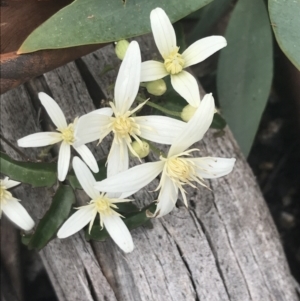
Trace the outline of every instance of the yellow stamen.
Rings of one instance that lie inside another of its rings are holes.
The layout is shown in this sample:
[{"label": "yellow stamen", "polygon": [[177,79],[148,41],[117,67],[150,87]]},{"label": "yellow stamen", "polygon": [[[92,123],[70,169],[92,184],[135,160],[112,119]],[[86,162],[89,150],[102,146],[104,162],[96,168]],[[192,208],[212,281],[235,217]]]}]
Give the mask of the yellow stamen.
[{"label": "yellow stamen", "polygon": [[184,66],[184,59],[183,59],[181,54],[178,53],[179,49],[179,47],[177,47],[165,58],[164,65],[168,73],[170,73],[172,76],[181,72]]},{"label": "yellow stamen", "polygon": [[5,186],[1,184],[0,185],[0,203],[1,205],[6,204],[7,200],[11,199],[12,198],[12,194],[8,191],[7,190]]},{"label": "yellow stamen", "polygon": [[72,123],[70,123],[67,128],[60,130],[61,132],[61,136],[63,140],[64,141],[70,145],[72,145],[73,144],[75,140],[74,133],[74,124]]}]

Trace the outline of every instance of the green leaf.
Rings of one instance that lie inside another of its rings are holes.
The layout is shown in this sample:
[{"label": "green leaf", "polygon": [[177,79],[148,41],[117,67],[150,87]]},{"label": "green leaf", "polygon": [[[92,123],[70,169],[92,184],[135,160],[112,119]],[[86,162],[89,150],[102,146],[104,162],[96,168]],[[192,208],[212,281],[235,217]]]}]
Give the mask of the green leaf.
[{"label": "green leaf", "polygon": [[272,33],[270,27],[267,11],[263,0],[239,0],[233,12],[226,31],[226,38],[229,45],[222,50],[220,55],[217,76],[217,89],[222,112],[227,122],[239,144],[245,156],[247,156],[250,150],[264,109],[269,95],[272,80],[273,68]]},{"label": "green leaf", "polygon": [[226,121],[225,120],[219,113],[215,113],[213,119],[212,123],[210,127],[211,128],[220,130],[224,129],[226,125]]},{"label": "green leaf", "polygon": [[[96,180],[96,181],[100,181],[106,178],[106,166],[105,166],[107,158],[98,161],[99,172],[95,174],[93,174]],[[67,178],[67,179],[69,182],[73,189],[82,189],[82,188],[78,180],[77,179],[75,174],[73,170],[71,170],[68,175]]]},{"label": "green leaf", "polygon": [[62,9],[45,22],[39,27],[33,31],[21,46],[18,53],[24,53],[31,52],[43,49],[54,49],[70,47],[88,44],[106,43],[141,35],[150,32],[150,14],[151,10],[157,7],[163,8],[173,22],[182,18],[212,1],[213,0],[175,0],[171,1],[151,0],[147,1],[141,0],[131,0],[126,2],[126,4],[119,0],[77,0]]},{"label": "green leaf", "polygon": [[268,4],[271,23],[277,41],[280,47],[285,54],[294,65],[300,70],[300,0],[269,0]]},{"label": "green leaf", "polygon": [[54,163],[45,163],[23,162],[14,160],[4,153],[0,152],[0,171],[7,176],[12,179],[20,182],[30,184],[35,187],[50,187],[54,185],[57,181],[57,165]]},{"label": "green leaf", "polygon": [[37,227],[35,232],[29,241],[28,245],[29,249],[35,249],[39,250],[43,248],[55,235],[58,230],[64,221],[68,218],[72,205],[75,201],[75,196],[73,190],[70,186],[60,185],[53,198],[52,203],[49,209],[44,216],[40,221]]},{"label": "green leaf", "polygon": [[[148,210],[153,213],[155,211],[156,207],[156,203],[153,203],[145,207],[140,211],[136,213],[130,213],[132,214],[126,216],[123,220],[129,230],[134,229],[146,223],[148,227],[150,225],[146,222],[150,222],[150,218],[146,216],[146,211]],[[85,234],[87,240],[91,240],[90,239],[98,241],[104,241],[109,235],[104,227],[102,230],[100,225],[94,223],[90,233],[88,233],[88,229],[87,229]]]}]

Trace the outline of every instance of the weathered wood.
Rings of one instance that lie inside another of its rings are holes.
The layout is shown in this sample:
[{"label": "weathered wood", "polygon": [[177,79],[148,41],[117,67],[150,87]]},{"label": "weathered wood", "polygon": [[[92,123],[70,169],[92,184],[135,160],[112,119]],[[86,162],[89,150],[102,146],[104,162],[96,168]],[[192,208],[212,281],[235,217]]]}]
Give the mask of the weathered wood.
[{"label": "weathered wood", "polygon": [[[237,162],[233,172],[225,177],[208,181],[212,191],[202,188],[196,190],[188,188],[189,194],[189,210],[180,204],[171,214],[162,218],[153,220],[153,229],[141,228],[132,231],[136,250],[129,254],[124,254],[109,238],[105,243],[86,242],[82,232],[62,241],[56,239],[50,242],[40,253],[46,268],[60,301],[89,300],[164,300],[237,300],[274,300],[291,301],[298,300],[294,283],[288,268],[277,231],[251,171],[230,132],[227,128],[223,137],[214,137],[212,129],[196,147],[200,148],[203,156],[237,157]],[[117,66],[119,62],[115,57],[112,45],[83,58],[76,63],[72,62],[3,95],[1,106],[4,118],[1,118],[1,133],[12,143],[16,145],[17,139],[41,129],[41,125],[37,121],[37,111],[41,107],[35,93],[42,90],[52,94],[64,111],[69,121],[80,115],[93,110],[103,97],[112,98],[112,91],[108,89],[115,82],[117,68],[102,75],[107,65]],[[49,206],[51,190],[42,189],[32,190],[24,184],[14,192],[37,221]],[[146,188],[135,194],[136,202],[141,205],[154,201],[158,193],[151,193],[158,185],[157,179]],[[150,38],[139,39],[144,59],[151,57],[154,48]],[[110,138],[96,148],[96,142],[90,145],[98,159],[108,153]],[[25,153],[32,158],[38,153],[36,149],[25,149]],[[20,158],[4,143],[4,149],[15,158]],[[80,193],[77,201],[82,204],[87,199]],[[43,124],[44,130],[49,126]]]}]

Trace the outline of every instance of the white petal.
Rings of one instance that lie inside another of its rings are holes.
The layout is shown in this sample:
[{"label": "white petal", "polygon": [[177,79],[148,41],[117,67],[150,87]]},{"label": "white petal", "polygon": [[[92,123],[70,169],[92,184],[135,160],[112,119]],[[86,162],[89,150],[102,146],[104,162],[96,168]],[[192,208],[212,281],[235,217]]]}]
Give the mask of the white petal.
[{"label": "white petal", "polygon": [[214,99],[212,94],[206,94],[193,116],[186,125],[181,132],[179,132],[172,145],[169,151],[168,157],[181,153],[193,144],[198,141],[202,139],[204,135],[210,126],[212,122],[215,107],[214,103]]},{"label": "white petal", "polygon": [[99,168],[96,160],[94,156],[87,146],[86,145],[82,145],[78,147],[74,147],[75,150],[79,153],[83,160],[89,167],[94,173],[98,173],[99,172]]},{"label": "white petal", "polygon": [[99,191],[97,191],[94,187],[96,181],[93,175],[89,169],[79,157],[74,157],[73,160],[73,168],[77,178],[81,186],[87,194],[91,199],[96,199],[100,196]]},{"label": "white petal", "polygon": [[63,141],[61,144],[58,157],[58,180],[60,181],[64,181],[68,172],[69,166],[70,161],[71,149],[70,145]]},{"label": "white petal", "polygon": [[194,107],[198,107],[200,103],[200,96],[198,84],[195,78],[189,73],[183,70],[179,74],[173,75],[171,75],[171,83],[175,91],[181,95],[190,105]]},{"label": "white petal", "polygon": [[157,9],[152,10],[150,14],[151,27],[155,42],[159,51],[163,58],[166,58],[174,49],[177,45],[176,44],[176,37],[174,29],[167,15],[164,10],[160,8],[155,8]]},{"label": "white petal", "polygon": [[50,96],[43,92],[41,92],[37,94],[42,104],[43,105],[52,121],[58,129],[63,129],[67,127],[67,123],[64,114],[58,104]]},{"label": "white petal", "polygon": [[16,198],[12,198],[8,200],[6,204],[2,204],[1,206],[4,213],[8,218],[18,226],[26,231],[27,231],[31,230],[34,226],[35,223],[26,210],[19,202]]},{"label": "white petal", "polygon": [[162,171],[164,164],[161,160],[157,162],[151,162],[139,165],[125,171],[102,181],[96,183],[94,187],[99,191],[112,192],[120,192],[120,193],[133,191],[135,192],[145,186],[149,183]]},{"label": "white petal", "polygon": [[52,132],[40,132],[42,133],[37,133],[29,135],[18,140],[17,142],[19,147],[40,147],[54,144],[62,140],[61,134],[60,133]]},{"label": "white petal", "polygon": [[167,176],[164,176],[164,181],[159,194],[158,198],[158,202],[156,210],[154,214],[157,217],[161,217],[167,214],[172,211],[176,204],[176,203],[178,196],[178,188],[174,185],[172,180]]},{"label": "white petal", "polygon": [[116,108],[119,113],[122,114],[129,110],[132,104],[136,97],[139,87],[140,82],[141,64],[141,57],[139,45],[136,41],[132,41],[129,45],[124,58],[121,65],[117,78],[114,91]]},{"label": "white petal", "polygon": [[141,67],[141,77],[140,81],[143,82],[153,81],[159,79],[160,79],[168,75],[169,74],[164,66],[164,64],[160,62],[151,60],[149,61],[142,62]]},{"label": "white petal", "polygon": [[14,187],[22,183],[17,181],[11,180],[10,181],[8,177],[6,177],[2,180],[1,179],[0,182],[2,181],[2,184],[7,188],[5,189],[9,189]]},{"label": "white petal", "polygon": [[89,113],[89,114],[83,116],[79,118],[75,131],[76,142],[74,144],[75,147],[77,147],[90,142],[100,139],[102,131],[103,131],[102,127],[106,127],[110,122],[110,117],[102,114],[93,113]]},{"label": "white petal", "polygon": [[128,253],[133,251],[134,247],[133,241],[130,233],[127,227],[120,217],[118,215],[114,215],[106,216],[102,215],[104,225],[106,229],[110,236],[114,241],[124,252]]},{"label": "white petal", "polygon": [[129,161],[128,148],[124,140],[119,144],[118,145],[114,140],[111,147],[107,162],[107,177],[110,177],[115,175],[128,169],[129,165]]},{"label": "white petal", "polygon": [[182,54],[182,58],[185,60],[184,68],[198,63],[201,62],[213,54],[227,45],[226,39],[224,37],[220,36],[211,36],[199,40],[194,43],[187,48]]},{"label": "white petal", "polygon": [[105,115],[111,117],[113,113],[113,111],[110,107],[107,107],[99,109],[93,111],[87,114],[96,114]]},{"label": "white petal", "polygon": [[191,160],[195,162],[197,167],[197,175],[203,178],[211,179],[212,178],[216,178],[229,174],[232,170],[234,166],[236,159],[234,158],[229,158],[207,157],[203,157],[201,158],[192,158]]},{"label": "white petal", "polygon": [[90,205],[84,206],[80,208],[64,223],[60,229],[57,234],[57,237],[62,239],[70,236],[77,232],[87,225],[91,220],[93,215],[94,209],[94,204]]},{"label": "white petal", "polygon": [[165,144],[172,144],[179,131],[186,125],[186,123],[172,118],[162,116],[158,116],[152,115],[154,116],[147,116],[135,117],[134,119],[139,126],[140,124],[140,130],[142,134],[138,135],[145,139],[158,143]]}]

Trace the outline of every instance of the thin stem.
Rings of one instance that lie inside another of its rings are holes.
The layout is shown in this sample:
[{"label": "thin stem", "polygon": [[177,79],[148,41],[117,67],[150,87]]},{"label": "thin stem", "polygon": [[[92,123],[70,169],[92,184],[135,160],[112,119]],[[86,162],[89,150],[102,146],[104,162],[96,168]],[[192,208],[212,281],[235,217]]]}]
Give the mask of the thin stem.
[{"label": "thin stem", "polygon": [[0,133],[0,139],[1,139],[10,147],[22,157],[27,161],[30,159],[22,152],[10,142],[3,136]]}]

